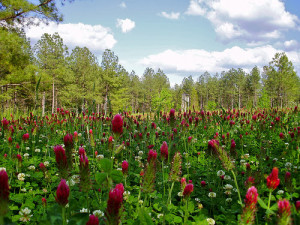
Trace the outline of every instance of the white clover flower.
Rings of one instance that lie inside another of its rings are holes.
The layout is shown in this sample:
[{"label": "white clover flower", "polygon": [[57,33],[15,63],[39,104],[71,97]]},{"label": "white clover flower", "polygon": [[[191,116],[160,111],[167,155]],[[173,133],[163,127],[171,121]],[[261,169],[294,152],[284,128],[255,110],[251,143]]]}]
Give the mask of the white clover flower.
[{"label": "white clover flower", "polygon": [[221,176],[225,175],[225,172],[221,170],[220,169],[217,173],[217,176]]},{"label": "white clover flower", "polygon": [[160,127],[157,127],[156,129],[157,131],[161,131]]},{"label": "white clover flower", "polygon": [[211,218],[207,218],[206,220],[209,225],[214,225],[215,224],[215,220]]},{"label": "white clover flower", "polygon": [[22,192],[26,192],[27,191],[26,188],[22,188],[21,190]]},{"label": "white clover flower", "polygon": [[143,200],[139,200],[139,204],[143,204]]},{"label": "white clover flower", "polygon": [[65,207],[68,208],[69,208],[69,203],[67,203]]},{"label": "white clover flower", "polygon": [[25,150],[28,150],[26,151],[30,150],[30,147],[26,147]]},{"label": "white clover flower", "polygon": [[41,150],[39,149],[35,149],[36,154],[37,153],[40,153]]},{"label": "white clover flower", "polygon": [[232,198],[226,198],[226,202],[229,202],[227,203],[232,202]]},{"label": "white clover flower", "polygon": [[45,161],[44,163],[45,167],[48,167],[49,165],[49,161]]},{"label": "white clover flower", "polygon": [[183,196],[183,192],[178,192],[178,196],[181,197]]},{"label": "white clover flower", "polygon": [[158,214],[157,217],[159,220],[162,216],[163,218],[163,214]]},{"label": "white clover flower", "polygon": [[249,154],[248,153],[243,156],[247,159],[249,158]]},{"label": "white clover flower", "polygon": [[224,193],[227,195],[231,195],[232,194],[230,190],[226,190]]},{"label": "white clover flower", "polygon": [[195,198],[196,203],[197,202],[200,202],[200,199],[199,198]]},{"label": "white clover flower", "polygon": [[87,213],[88,211],[88,209],[84,208],[83,207],[80,211],[80,213]]},{"label": "white clover flower", "polygon": [[273,161],[275,161],[275,162],[279,160],[276,158],[274,158]]},{"label": "white clover flower", "polygon": [[33,165],[32,165],[27,168],[30,170],[35,170],[35,166]]},{"label": "white clover flower", "polygon": [[80,182],[80,176],[78,175],[73,175],[72,178],[73,182],[77,184]]},{"label": "white clover flower", "polygon": [[246,162],[243,158],[241,161],[240,159],[240,163],[243,164]]},{"label": "white clover flower", "polygon": [[82,133],[78,133],[78,137],[81,137],[82,135]]},{"label": "white clover flower", "polygon": [[33,144],[37,143],[35,142],[37,141],[32,141]]},{"label": "white clover flower", "polygon": [[100,218],[104,216],[104,213],[100,210],[96,210],[93,212],[93,216],[94,215],[99,218]]},{"label": "white clover flower", "polygon": [[123,197],[125,201],[128,200],[128,199],[130,195],[130,191],[126,191],[123,193]]},{"label": "white clover flower", "polygon": [[25,157],[23,158],[28,158],[29,156],[28,152],[27,154],[26,152],[23,156]]},{"label": "white clover flower", "polygon": [[224,178],[224,180],[231,180],[231,177],[229,175],[225,175]]},{"label": "white clover flower", "polygon": [[73,179],[69,179],[71,180],[66,181],[66,184],[69,186],[74,186],[75,184],[74,180]]},{"label": "white clover flower", "polygon": [[291,168],[292,166],[293,165],[289,162],[288,161],[285,165],[286,168]]},{"label": "white clover flower", "polygon": [[280,195],[284,194],[284,191],[282,190],[278,190],[277,194]]},{"label": "white clover flower", "polygon": [[19,220],[22,222],[26,222],[30,221],[30,217],[32,217],[32,215],[30,215],[31,211],[31,210],[27,207],[23,209],[18,213],[22,216]]},{"label": "white clover flower", "polygon": [[43,140],[39,140],[39,143],[43,142],[41,141]]},{"label": "white clover flower", "polygon": [[234,187],[233,186],[229,184],[226,184],[223,188],[223,189],[230,190]]},{"label": "white clover flower", "polygon": [[19,173],[17,177],[18,177],[18,180],[23,181],[25,180],[25,174],[23,173]]},{"label": "white clover flower", "polygon": [[105,158],[103,157],[105,156],[100,154],[96,156],[97,160],[98,158],[99,160]]},{"label": "white clover flower", "polygon": [[209,192],[208,197],[213,198],[215,198],[216,197],[216,193],[214,192]]},{"label": "white clover flower", "polygon": [[143,155],[143,151],[139,151],[138,154],[140,156],[142,156]]}]

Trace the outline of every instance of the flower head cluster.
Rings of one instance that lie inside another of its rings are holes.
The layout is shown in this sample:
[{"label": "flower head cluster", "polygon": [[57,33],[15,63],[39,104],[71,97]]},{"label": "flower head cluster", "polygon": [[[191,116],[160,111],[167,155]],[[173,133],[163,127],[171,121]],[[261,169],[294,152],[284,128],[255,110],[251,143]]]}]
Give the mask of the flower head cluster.
[{"label": "flower head cluster", "polygon": [[56,156],[56,160],[57,166],[59,170],[60,174],[62,178],[67,178],[68,174],[68,167],[67,158],[65,152],[65,151],[61,145],[58,145],[54,147],[54,151]]},{"label": "flower head cluster", "polygon": [[31,220],[29,219],[33,216],[31,214],[30,216],[31,210],[27,207],[23,209],[18,213],[22,216],[21,217],[19,220],[22,222],[27,222]]},{"label": "flower head cluster", "polygon": [[123,133],[123,120],[121,116],[122,115],[116,114],[118,115],[115,115],[112,121],[112,130],[115,134],[120,135]]},{"label": "flower head cluster", "polygon": [[186,198],[190,196],[190,195],[193,191],[194,187],[192,183],[190,183],[186,185],[183,192],[183,197]]},{"label": "flower head cluster", "polygon": [[116,187],[109,192],[109,196],[107,204],[107,208],[105,214],[109,225],[110,224],[119,224],[121,210],[120,210],[122,206],[123,200],[124,187],[122,183],[121,184],[117,184]]},{"label": "flower head cluster", "polygon": [[8,177],[7,172],[3,169],[1,170],[0,171],[0,216],[1,216],[5,215],[8,209],[9,193],[9,188]]},{"label": "flower head cluster", "polygon": [[168,147],[167,142],[164,141],[162,145],[160,151],[161,149],[161,156],[162,160],[164,160],[168,159]]},{"label": "flower head cluster", "polygon": [[278,186],[280,182],[280,179],[278,177],[278,168],[276,167],[274,167],[271,173],[267,178],[267,187],[272,190],[275,190]]},{"label": "flower head cluster", "polygon": [[291,205],[288,200],[284,199],[283,200],[279,200],[278,203],[278,207],[279,223],[277,224],[290,224],[291,206]]},{"label": "flower head cluster", "polygon": [[242,221],[242,224],[251,224],[254,222],[256,209],[257,200],[258,196],[257,189],[253,186],[248,189],[245,200],[244,199],[245,205],[245,206],[243,210],[243,213],[241,217]]},{"label": "flower head cluster", "polygon": [[69,194],[70,190],[68,185],[66,184],[66,180],[62,179],[59,185],[58,186],[56,193],[56,198],[55,198],[57,203],[64,207],[66,206],[68,202]]}]

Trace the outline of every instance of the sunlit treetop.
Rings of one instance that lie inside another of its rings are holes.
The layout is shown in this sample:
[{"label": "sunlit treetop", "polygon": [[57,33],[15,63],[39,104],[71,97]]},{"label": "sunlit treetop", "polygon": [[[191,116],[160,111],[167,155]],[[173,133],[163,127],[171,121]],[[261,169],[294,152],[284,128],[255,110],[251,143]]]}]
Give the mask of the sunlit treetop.
[{"label": "sunlit treetop", "polygon": [[38,22],[42,21],[46,22],[50,20],[51,21],[59,22],[63,19],[62,15],[59,11],[57,5],[60,4],[64,5],[65,2],[71,2],[75,0],[0,0],[0,25],[4,26],[7,25],[20,25],[25,26],[34,24],[38,24]]}]

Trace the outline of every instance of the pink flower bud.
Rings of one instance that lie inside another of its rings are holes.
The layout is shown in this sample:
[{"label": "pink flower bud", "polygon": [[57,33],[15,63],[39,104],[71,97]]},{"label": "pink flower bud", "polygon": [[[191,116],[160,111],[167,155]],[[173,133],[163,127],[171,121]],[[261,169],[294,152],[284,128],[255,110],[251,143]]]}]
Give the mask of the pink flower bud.
[{"label": "pink flower bud", "polygon": [[112,131],[116,134],[117,134],[121,135],[123,132],[123,120],[121,116],[122,115],[116,114],[118,115],[115,115],[112,121]]},{"label": "pink flower bud", "polygon": [[124,160],[122,163],[122,170],[123,174],[127,174],[128,173],[128,169],[129,165],[127,161]]},{"label": "pink flower bud", "polygon": [[162,145],[160,151],[161,149],[161,157],[163,160],[168,159],[168,147],[167,142],[164,141]]},{"label": "pink flower bud", "polygon": [[69,192],[70,190],[67,184],[66,185],[66,180],[62,179],[59,185],[58,186],[56,194],[56,202],[64,207],[65,207],[68,202]]},{"label": "pink flower bud", "polygon": [[190,196],[190,195],[193,191],[194,187],[193,184],[190,183],[186,185],[183,192],[183,197],[185,198],[189,196]]},{"label": "pink flower bud", "polygon": [[87,221],[86,225],[99,225],[99,219],[94,215],[90,215],[88,222]]},{"label": "pink flower bud", "polygon": [[267,178],[267,187],[270,189],[275,190],[279,184],[280,183],[280,179],[278,177],[278,168],[276,167],[274,167],[271,173]]}]

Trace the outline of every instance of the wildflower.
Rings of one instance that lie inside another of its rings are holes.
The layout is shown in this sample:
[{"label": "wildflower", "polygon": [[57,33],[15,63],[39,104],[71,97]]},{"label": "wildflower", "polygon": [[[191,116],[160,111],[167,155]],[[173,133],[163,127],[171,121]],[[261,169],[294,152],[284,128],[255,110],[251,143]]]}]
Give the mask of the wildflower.
[{"label": "wildflower", "polygon": [[175,181],[179,181],[181,173],[181,169],[182,159],[180,152],[176,152],[173,158],[172,164],[172,168],[169,176],[169,180],[174,182]]},{"label": "wildflower", "polygon": [[26,222],[30,221],[30,217],[32,217],[32,215],[30,215],[31,211],[31,210],[27,207],[23,209],[18,213],[22,216],[19,220],[22,222]]},{"label": "wildflower", "polygon": [[96,210],[93,212],[93,216],[94,214],[96,217],[100,217],[99,218],[104,216],[104,213],[100,210]]},{"label": "wildflower", "polygon": [[162,145],[160,151],[161,149],[161,158],[164,160],[168,159],[168,147],[167,142],[164,141]]},{"label": "wildflower", "polygon": [[35,166],[33,165],[32,165],[27,168],[30,170],[35,170]]},{"label": "wildflower", "polygon": [[29,138],[29,134],[27,133],[22,136],[22,140],[27,141]]},{"label": "wildflower", "polygon": [[68,202],[69,192],[70,190],[67,184],[66,185],[66,180],[62,179],[59,185],[58,186],[56,193],[56,198],[55,198],[57,203],[64,207],[66,206]]},{"label": "wildflower", "polygon": [[220,169],[217,173],[217,177],[218,175],[219,177],[225,175],[225,172],[221,170]]},{"label": "wildflower", "polygon": [[226,198],[226,200],[225,201],[229,203],[230,202],[232,202],[232,198]]},{"label": "wildflower", "polygon": [[157,152],[155,150],[151,149],[148,154],[148,156],[147,161],[150,162],[156,160],[157,156]]},{"label": "wildflower", "polygon": [[47,161],[44,162],[45,167],[48,167],[49,166],[49,162]]},{"label": "wildflower", "polygon": [[123,197],[124,189],[123,184],[118,184],[120,185],[116,185],[116,187],[109,192],[109,197],[108,199],[106,213],[105,212],[106,217],[109,222],[109,224],[119,224],[120,216],[120,209],[122,206],[123,201]]},{"label": "wildflower", "polygon": [[267,187],[271,190],[275,190],[279,184],[280,183],[280,179],[278,177],[278,168],[276,167],[274,167],[271,173],[267,178]]},{"label": "wildflower", "polygon": [[213,198],[215,198],[216,197],[216,193],[214,192],[209,192],[208,197]]},{"label": "wildflower", "polygon": [[279,223],[277,224],[290,224],[291,220],[290,216],[291,214],[291,206],[288,200],[284,199],[283,200],[279,200],[278,203],[278,209],[279,219]]},{"label": "wildflower", "polygon": [[280,195],[281,195],[285,192],[282,190],[278,190],[277,194]]},{"label": "wildflower", "polygon": [[[22,156],[20,154],[16,154],[18,155],[16,156],[18,161],[21,163],[22,161]],[[29,154],[28,153],[28,155],[29,155]],[[25,155],[24,156],[25,158]]]},{"label": "wildflower", "polygon": [[90,188],[90,181],[89,174],[90,176],[89,167],[89,163],[88,159],[86,155],[81,155],[80,158],[80,163],[79,167],[80,171],[80,186],[82,191],[87,192]]},{"label": "wildflower", "polygon": [[123,133],[123,121],[122,117],[118,114],[116,115],[115,115],[112,121],[112,130],[115,134],[120,135]]},{"label": "wildflower", "polygon": [[206,186],[206,182],[205,181],[201,181],[201,186],[204,187]]},{"label": "wildflower", "polygon": [[209,225],[214,225],[215,224],[215,220],[211,218],[207,218],[206,220]]},{"label": "wildflower", "polygon": [[0,216],[4,216],[6,214],[8,210],[9,194],[9,188],[8,177],[7,173],[5,169],[1,169],[0,172]]},{"label": "wildflower", "polygon": [[60,172],[62,178],[67,178],[68,172],[68,165],[66,156],[65,151],[62,146],[58,145],[54,147],[54,151],[56,156],[56,160],[57,166]]},{"label": "wildflower", "polygon": [[125,159],[122,163],[122,170],[123,174],[127,174],[128,173],[128,169],[129,165],[127,161]]},{"label": "wildflower", "polygon": [[84,208],[83,207],[80,211],[80,213],[88,213],[88,209]]},{"label": "wildflower", "polygon": [[184,198],[189,197],[192,192],[193,192],[193,188],[194,188],[193,184],[190,183],[186,185],[183,192],[183,196]]},{"label": "wildflower", "polygon": [[253,186],[248,189],[245,200],[244,199],[245,205],[241,218],[243,222],[243,224],[251,224],[254,222],[256,209],[257,200],[258,196],[257,189]]},{"label": "wildflower", "polygon": [[47,202],[46,198],[43,197],[42,199],[42,203],[44,207],[46,206]]},{"label": "wildflower", "polygon": [[87,221],[86,225],[98,225],[99,223],[99,219],[94,215],[90,215],[88,222]]},{"label": "wildflower", "polygon": [[23,173],[19,173],[17,177],[18,177],[18,180],[23,181],[25,180],[25,174]]}]

